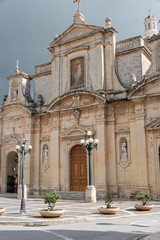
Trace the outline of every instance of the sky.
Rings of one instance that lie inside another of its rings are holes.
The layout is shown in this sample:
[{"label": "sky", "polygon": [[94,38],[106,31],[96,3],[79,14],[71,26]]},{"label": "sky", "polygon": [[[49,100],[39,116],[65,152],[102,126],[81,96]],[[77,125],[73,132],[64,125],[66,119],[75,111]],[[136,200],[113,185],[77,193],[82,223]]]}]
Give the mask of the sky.
[{"label": "sky", "polygon": [[[52,61],[51,59],[50,53],[47,48],[52,41],[55,35],[59,35],[65,31],[73,22],[73,17],[77,9],[77,3],[73,3],[73,0],[0,0],[0,103],[2,103],[3,96],[8,93],[9,82],[7,78],[14,73],[16,65],[16,61],[19,60],[19,70],[33,76],[35,70],[35,66]],[[148,15],[150,8],[152,13],[159,21],[160,17],[160,0],[85,0],[81,0],[80,4],[80,8],[86,20],[87,24],[95,25],[105,27],[105,17],[112,17],[112,26],[118,31],[117,38],[118,41],[144,34],[144,20]],[[158,23],[158,32],[160,28]],[[33,83],[31,85],[33,89]]]}]

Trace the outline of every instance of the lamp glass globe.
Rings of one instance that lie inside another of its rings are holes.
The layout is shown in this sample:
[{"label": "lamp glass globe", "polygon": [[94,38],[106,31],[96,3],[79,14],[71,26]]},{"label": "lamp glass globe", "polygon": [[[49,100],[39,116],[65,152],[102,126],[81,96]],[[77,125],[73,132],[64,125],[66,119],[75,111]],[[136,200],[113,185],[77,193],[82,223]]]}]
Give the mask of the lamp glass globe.
[{"label": "lamp glass globe", "polygon": [[85,142],[84,139],[81,139],[80,142],[82,144],[86,143]]},{"label": "lamp glass globe", "polygon": [[90,136],[92,135],[92,132],[91,131],[87,131],[87,135]]},{"label": "lamp glass globe", "polygon": [[93,143],[93,138],[89,138],[89,142],[92,143]]}]

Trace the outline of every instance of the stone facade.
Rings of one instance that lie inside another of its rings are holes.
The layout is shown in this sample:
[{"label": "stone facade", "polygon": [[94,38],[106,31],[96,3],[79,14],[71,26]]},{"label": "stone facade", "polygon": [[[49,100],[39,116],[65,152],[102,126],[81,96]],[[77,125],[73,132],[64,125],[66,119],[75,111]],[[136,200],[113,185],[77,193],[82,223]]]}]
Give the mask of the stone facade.
[{"label": "stone facade", "polygon": [[[74,160],[73,151],[82,138],[87,139],[86,132],[91,131],[94,138],[100,139],[97,149],[92,150],[91,161],[91,175],[93,184],[96,188],[98,197],[108,193],[120,197],[132,197],[140,191],[151,192],[155,198],[160,198],[160,138],[159,134],[160,118],[160,66],[159,50],[160,42],[160,35],[154,35],[147,43],[139,36],[116,43],[116,31],[111,25],[111,18],[106,18],[106,28],[89,25],[85,22],[83,14],[78,10],[74,17],[74,22],[64,33],[55,37],[48,49],[51,53],[51,62],[36,66],[35,75],[31,77],[25,73],[21,73],[17,64],[15,73],[9,79],[9,90],[8,97],[0,109],[0,128],[1,134],[0,143],[0,190],[2,194],[9,190],[17,174],[19,184],[21,184],[21,159],[19,155],[17,173],[15,163],[16,153],[15,148],[23,136],[28,140],[27,144],[31,144],[33,148],[30,155],[25,156],[25,183],[27,187],[28,194],[37,196],[53,189],[69,194],[74,173],[71,168],[71,155]],[[78,165],[81,160],[80,156],[74,167],[75,173],[83,175],[83,165]],[[34,100],[30,95],[30,81],[33,77],[34,84]],[[88,159],[86,151],[87,171],[87,182],[88,180]],[[79,116],[75,118],[74,111],[79,111]],[[77,181],[82,180],[77,177]]]}]

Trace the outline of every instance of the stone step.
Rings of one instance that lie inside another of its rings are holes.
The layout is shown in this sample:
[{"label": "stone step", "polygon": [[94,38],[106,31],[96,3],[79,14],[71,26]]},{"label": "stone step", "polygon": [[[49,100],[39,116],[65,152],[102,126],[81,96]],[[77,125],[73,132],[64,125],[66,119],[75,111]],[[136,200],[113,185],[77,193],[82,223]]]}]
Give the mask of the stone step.
[{"label": "stone step", "polygon": [[61,195],[61,199],[68,200],[85,200],[85,192],[73,191],[58,191],[60,192],[56,192],[59,193]]}]

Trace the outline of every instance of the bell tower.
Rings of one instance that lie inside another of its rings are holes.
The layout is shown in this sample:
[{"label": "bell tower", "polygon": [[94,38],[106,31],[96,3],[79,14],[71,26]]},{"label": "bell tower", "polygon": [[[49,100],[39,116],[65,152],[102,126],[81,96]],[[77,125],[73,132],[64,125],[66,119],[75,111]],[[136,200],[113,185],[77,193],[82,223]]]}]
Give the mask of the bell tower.
[{"label": "bell tower", "polygon": [[20,103],[26,105],[33,101],[30,95],[30,81],[31,79],[29,75],[25,73],[19,71],[19,67],[18,65],[19,61],[17,61],[16,69],[15,70],[14,74],[13,74],[8,78],[9,82],[9,90],[8,97],[5,103],[5,105],[16,103]]},{"label": "bell tower", "polygon": [[156,34],[157,36],[158,32],[157,27],[157,22],[158,22],[156,18],[156,17],[151,14],[151,10],[149,10],[149,15],[145,18],[144,23],[145,28],[144,39],[148,39],[149,38],[153,35]]}]

